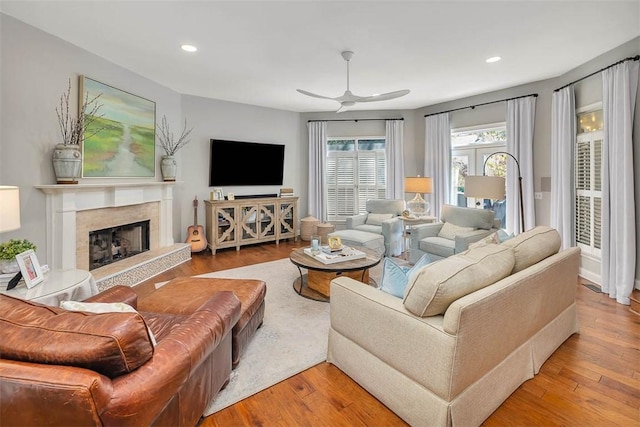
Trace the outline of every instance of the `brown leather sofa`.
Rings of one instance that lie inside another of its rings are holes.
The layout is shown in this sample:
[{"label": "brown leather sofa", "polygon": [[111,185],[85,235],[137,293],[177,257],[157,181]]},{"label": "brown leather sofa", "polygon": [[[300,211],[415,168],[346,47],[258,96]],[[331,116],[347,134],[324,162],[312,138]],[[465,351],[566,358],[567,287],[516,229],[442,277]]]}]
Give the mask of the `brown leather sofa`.
[{"label": "brown leather sofa", "polygon": [[[231,330],[240,317],[240,302],[232,292],[217,292],[190,314],[149,313],[107,313],[99,314],[70,311],[0,295],[0,424],[4,426],[31,425],[167,426],[195,426],[207,405],[228,381],[231,371]],[[126,302],[136,309],[137,295],[129,287],[117,286],[86,300],[92,302]],[[152,331],[158,344],[154,347],[148,328]]]}]

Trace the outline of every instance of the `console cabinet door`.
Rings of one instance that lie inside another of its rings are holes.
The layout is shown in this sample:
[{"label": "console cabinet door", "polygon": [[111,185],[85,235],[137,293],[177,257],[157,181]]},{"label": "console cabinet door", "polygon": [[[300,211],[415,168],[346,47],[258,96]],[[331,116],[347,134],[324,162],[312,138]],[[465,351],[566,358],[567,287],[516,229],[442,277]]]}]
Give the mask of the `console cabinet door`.
[{"label": "console cabinet door", "polygon": [[298,200],[293,200],[289,201],[281,200],[278,205],[279,211],[279,229],[277,238],[280,239],[288,238],[296,236],[295,230],[297,222],[296,201]]}]

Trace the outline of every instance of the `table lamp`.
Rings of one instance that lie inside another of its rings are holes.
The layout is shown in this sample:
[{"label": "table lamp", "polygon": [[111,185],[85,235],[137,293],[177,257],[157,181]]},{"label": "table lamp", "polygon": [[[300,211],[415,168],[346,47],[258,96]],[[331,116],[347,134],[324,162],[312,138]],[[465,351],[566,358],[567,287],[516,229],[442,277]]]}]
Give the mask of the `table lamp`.
[{"label": "table lamp", "polygon": [[14,186],[0,186],[0,233],[16,230],[20,228],[20,211],[19,192],[19,188]]},{"label": "table lamp", "polygon": [[[0,186],[0,233],[16,230],[20,228],[20,213],[19,188],[15,186]],[[7,290],[9,290],[15,287],[22,276],[19,271],[8,283]]]},{"label": "table lamp", "polygon": [[428,203],[423,199],[421,194],[432,193],[432,179],[429,177],[422,177],[418,176],[416,177],[405,177],[405,192],[410,193],[416,193],[414,198],[406,203],[408,211],[417,216],[422,216],[428,213],[430,207]]}]

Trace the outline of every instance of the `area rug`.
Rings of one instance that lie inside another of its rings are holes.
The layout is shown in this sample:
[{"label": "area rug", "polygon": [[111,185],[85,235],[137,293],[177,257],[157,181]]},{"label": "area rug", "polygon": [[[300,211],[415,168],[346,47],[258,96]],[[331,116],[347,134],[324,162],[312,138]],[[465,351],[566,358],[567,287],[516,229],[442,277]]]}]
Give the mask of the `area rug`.
[{"label": "area rug", "polygon": [[[204,416],[208,416],[313,366],[326,360],[328,331],[329,327],[329,304],[312,300],[299,296],[293,289],[292,284],[299,275],[298,269],[287,258],[280,260],[227,270],[204,274],[196,277],[238,278],[257,279],[267,282],[267,290],[265,300],[265,311],[263,324],[256,332],[235,370],[232,372],[230,382],[206,408]],[[370,276],[379,278],[381,271],[380,265],[370,271]],[[162,286],[160,282],[157,287]]]}]

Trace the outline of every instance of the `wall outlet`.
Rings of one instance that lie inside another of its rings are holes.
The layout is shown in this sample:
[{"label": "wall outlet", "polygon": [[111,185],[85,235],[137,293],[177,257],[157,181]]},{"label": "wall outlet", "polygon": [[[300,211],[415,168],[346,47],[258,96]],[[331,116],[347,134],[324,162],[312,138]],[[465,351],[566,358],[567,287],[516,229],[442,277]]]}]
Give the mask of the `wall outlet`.
[{"label": "wall outlet", "polygon": [[542,200],[543,196],[542,192],[535,192],[534,194],[534,198],[538,200]]}]

